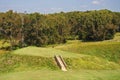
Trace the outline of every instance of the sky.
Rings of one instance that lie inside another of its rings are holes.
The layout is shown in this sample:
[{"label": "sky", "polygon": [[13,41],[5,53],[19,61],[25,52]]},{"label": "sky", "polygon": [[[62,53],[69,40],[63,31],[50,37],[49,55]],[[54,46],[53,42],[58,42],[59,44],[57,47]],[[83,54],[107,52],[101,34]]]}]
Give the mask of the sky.
[{"label": "sky", "polygon": [[0,0],[0,12],[5,12],[9,10],[11,10],[19,12],[22,12],[35,13],[33,12],[46,13],[44,14],[49,13],[54,13],[64,11],[62,12],[78,11],[96,10],[104,9],[108,9],[112,11],[115,11],[120,12],[120,0]]}]

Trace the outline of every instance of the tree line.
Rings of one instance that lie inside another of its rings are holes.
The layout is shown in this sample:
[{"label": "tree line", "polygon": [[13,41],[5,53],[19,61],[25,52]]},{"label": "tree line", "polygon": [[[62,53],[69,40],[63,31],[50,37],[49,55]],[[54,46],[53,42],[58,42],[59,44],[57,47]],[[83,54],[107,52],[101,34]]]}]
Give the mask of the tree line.
[{"label": "tree line", "polygon": [[104,9],[106,10],[99,10],[80,12],[81,11],[67,12],[63,12],[51,14],[44,14],[36,13],[38,12],[27,14],[29,13],[20,13],[14,12],[11,10],[8,11],[3,13],[2,11],[0,14],[0,39],[4,39],[6,43],[6,41],[9,41],[11,44],[11,46],[19,46],[19,47],[35,45],[33,46],[42,46],[52,44],[66,43],[66,40],[73,39],[71,40],[78,39],[84,41],[97,41],[108,40],[113,38],[115,33],[120,31],[120,12],[114,12]]}]

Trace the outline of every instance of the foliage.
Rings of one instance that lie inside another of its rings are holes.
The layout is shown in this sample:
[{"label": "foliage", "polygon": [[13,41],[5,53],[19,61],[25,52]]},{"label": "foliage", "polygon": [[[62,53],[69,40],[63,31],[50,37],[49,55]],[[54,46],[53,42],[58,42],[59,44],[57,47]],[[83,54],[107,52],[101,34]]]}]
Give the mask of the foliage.
[{"label": "foliage", "polygon": [[74,26],[75,30],[79,30],[75,33],[79,35],[79,38],[85,41],[99,41],[111,39],[114,37],[115,32],[117,28],[117,25],[113,22],[113,18],[115,21],[114,16],[115,16],[113,12],[106,10],[102,10],[98,11],[92,11],[81,13],[79,19],[78,18],[78,23],[75,27]]},{"label": "foliage", "polygon": [[113,38],[116,31],[119,31],[120,21],[120,17],[119,12],[112,12],[108,10],[91,11],[81,12],[77,11],[73,12],[69,12],[65,13],[64,12],[52,14],[47,14],[45,15],[37,13],[32,13],[30,14],[13,12],[11,9],[10,11],[9,11],[5,13],[0,13],[0,40],[1,38],[7,41],[11,44],[11,47],[17,46],[20,47],[28,46],[32,45],[37,46],[42,46],[50,44],[62,43],[66,43],[66,40],[69,39],[78,39],[78,37],[79,35],[79,39],[80,39],[84,41],[98,41],[102,40],[111,39]]}]

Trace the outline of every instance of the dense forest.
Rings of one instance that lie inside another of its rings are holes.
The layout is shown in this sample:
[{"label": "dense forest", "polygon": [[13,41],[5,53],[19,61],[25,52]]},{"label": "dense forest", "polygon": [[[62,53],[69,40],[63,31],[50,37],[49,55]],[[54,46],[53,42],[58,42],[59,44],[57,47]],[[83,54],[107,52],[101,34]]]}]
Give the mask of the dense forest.
[{"label": "dense forest", "polygon": [[20,13],[14,12],[11,10],[8,11],[3,13],[2,11],[0,14],[0,39],[5,40],[4,43],[6,42],[10,42],[11,44],[11,46],[17,46],[21,47],[34,45],[32,46],[42,46],[46,45],[53,44],[65,43],[67,39],[68,40],[71,39],[71,40],[78,39],[84,41],[99,41],[108,40],[113,38],[115,33],[120,31],[120,12],[113,12],[109,10],[99,10],[80,12],[81,11],[67,12],[63,12],[51,14],[42,14],[35,12],[37,13]]}]

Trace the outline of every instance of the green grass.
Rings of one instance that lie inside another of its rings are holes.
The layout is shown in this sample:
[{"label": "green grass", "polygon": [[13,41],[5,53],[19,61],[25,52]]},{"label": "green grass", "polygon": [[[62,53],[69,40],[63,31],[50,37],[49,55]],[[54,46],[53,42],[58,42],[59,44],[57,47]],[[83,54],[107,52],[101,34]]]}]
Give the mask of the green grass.
[{"label": "green grass", "polygon": [[31,70],[36,70],[44,68],[55,70],[59,68],[58,67],[55,62],[54,58],[48,57],[50,58],[47,57],[33,56],[17,55],[8,53],[4,54],[1,54],[0,57],[0,74],[5,73],[18,71]]},{"label": "green grass", "polygon": [[[69,41],[65,44],[58,45],[53,45],[42,48],[40,47],[28,47],[16,50],[11,53],[19,55],[37,56],[44,57],[49,57],[47,58],[51,57],[51,58],[55,56],[53,55],[62,55],[65,60],[67,64],[69,69],[91,69],[95,70],[95,69],[99,70],[112,69],[120,69],[120,42],[117,42],[113,40],[109,41],[95,42],[82,42],[78,40],[72,40],[74,41]],[[119,37],[118,36],[118,34],[117,34],[115,38]],[[54,46],[54,48],[52,47]]]},{"label": "green grass", "polygon": [[38,47],[34,47],[30,46],[32,47],[28,47],[16,50],[12,52],[13,54],[24,55],[38,56],[45,57],[54,57],[56,55],[60,55],[64,57],[81,57],[86,55],[72,53],[72,52],[63,51],[54,49],[55,48],[44,48]]},{"label": "green grass", "polygon": [[[0,55],[0,74],[5,73],[20,71],[39,70],[45,68],[52,70],[58,70],[59,68],[56,63],[53,57],[46,57],[36,56],[20,55],[8,53],[7,55],[7,53],[5,54]],[[105,60],[104,59],[93,56],[83,56],[85,57],[80,57],[78,58],[77,56],[76,58],[74,57],[65,58],[64,56],[64,59],[67,65],[67,69],[70,70],[80,70],[84,69],[91,70],[115,70],[120,69],[120,65],[114,62],[112,62]]]},{"label": "green grass", "polygon": [[116,33],[116,34],[113,40],[111,41],[115,41],[120,42],[120,33]]},{"label": "green grass", "polygon": [[115,70],[120,69],[120,65],[117,63],[106,60],[102,58],[100,58],[93,56],[86,56],[88,57],[74,58],[65,58],[65,61],[67,64],[68,69],[77,70],[85,69],[90,70]]},{"label": "green grass", "polygon": [[75,41],[68,41],[68,43],[63,45],[58,46],[54,47],[59,50],[70,52],[77,53],[78,54],[82,54],[94,56],[100,57],[105,59],[119,63],[120,63],[120,42],[111,42],[113,41],[109,42],[108,41],[98,42],[82,42],[77,40]]},{"label": "green grass", "polygon": [[41,70],[36,70],[38,71],[34,70],[30,71],[16,72],[12,73],[4,74],[0,76],[0,80],[120,80],[120,70],[97,70],[99,71],[93,70],[76,70],[78,71],[74,70],[70,70],[66,72],[63,72],[58,70],[54,71],[45,69]]},{"label": "green grass", "polygon": [[[0,80],[120,80],[120,37],[120,33],[117,33],[114,39],[100,42],[82,42],[78,40],[70,41],[69,41],[65,44],[56,45],[51,45],[43,48],[44,47],[34,47],[32,46],[15,50],[9,53],[5,54],[0,54]],[[67,63],[67,67],[68,71],[66,72],[62,72],[57,65],[53,57],[55,56],[53,55],[62,55],[66,63]],[[4,53],[4,51],[1,51],[0,53]],[[52,46],[53,46],[55,47],[53,48]]]}]

